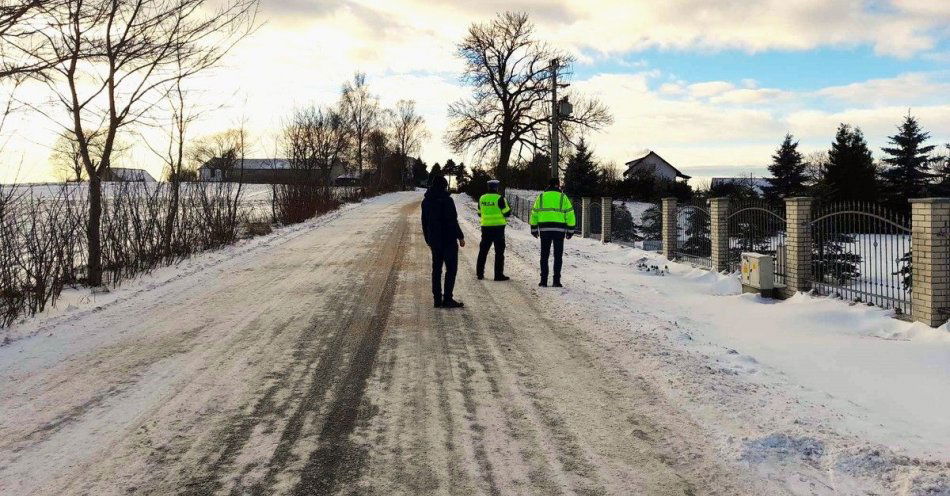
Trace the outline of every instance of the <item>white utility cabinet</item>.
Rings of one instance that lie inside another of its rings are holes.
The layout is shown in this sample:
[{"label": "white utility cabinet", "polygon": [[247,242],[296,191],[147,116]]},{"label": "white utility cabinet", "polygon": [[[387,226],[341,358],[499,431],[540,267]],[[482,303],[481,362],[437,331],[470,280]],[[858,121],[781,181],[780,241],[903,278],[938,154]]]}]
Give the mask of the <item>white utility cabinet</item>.
[{"label": "white utility cabinet", "polygon": [[741,282],[745,291],[754,292],[759,292],[764,295],[772,293],[775,287],[775,270],[773,257],[770,255],[751,252],[741,253]]}]

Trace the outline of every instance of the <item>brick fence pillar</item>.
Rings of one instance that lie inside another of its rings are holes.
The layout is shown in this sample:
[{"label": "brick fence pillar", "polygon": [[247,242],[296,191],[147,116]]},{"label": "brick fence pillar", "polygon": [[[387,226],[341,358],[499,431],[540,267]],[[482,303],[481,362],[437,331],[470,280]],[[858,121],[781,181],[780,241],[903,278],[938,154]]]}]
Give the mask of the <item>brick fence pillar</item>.
[{"label": "brick fence pillar", "polygon": [[709,198],[710,231],[711,247],[711,266],[714,271],[721,271],[728,270],[729,266],[729,255],[730,255],[728,222],[729,208],[729,197]]},{"label": "brick fence pillar", "polygon": [[581,238],[587,238],[591,236],[591,198],[587,197],[582,197],[581,202],[582,217],[581,222]]},{"label": "brick fence pillar", "polygon": [[665,257],[672,260],[676,244],[677,232],[677,199],[675,198],[662,198],[662,239],[663,243],[662,252]]},{"label": "brick fence pillar", "polygon": [[601,197],[601,241],[604,243],[611,242],[612,211],[612,199],[609,197]]},{"label": "brick fence pillar", "polygon": [[786,277],[784,295],[789,297],[800,291],[807,291],[811,288],[812,266],[812,237],[811,233],[812,205],[813,199],[809,197],[795,197],[785,199],[786,207],[786,240],[785,267]]},{"label": "brick fence pillar", "polygon": [[916,321],[935,327],[942,325],[947,320],[950,309],[950,198],[910,199],[912,207],[912,233],[911,238],[912,266],[912,318]]}]

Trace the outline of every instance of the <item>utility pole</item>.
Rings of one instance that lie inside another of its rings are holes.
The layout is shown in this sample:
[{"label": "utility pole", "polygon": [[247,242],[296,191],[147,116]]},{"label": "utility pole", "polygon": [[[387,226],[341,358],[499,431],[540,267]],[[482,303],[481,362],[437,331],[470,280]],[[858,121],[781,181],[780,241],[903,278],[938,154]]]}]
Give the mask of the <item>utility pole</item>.
[{"label": "utility pole", "polygon": [[571,85],[567,84],[559,84],[557,78],[560,65],[559,66],[559,59],[552,59],[550,69],[552,74],[551,77],[551,125],[550,129],[551,161],[551,177],[558,180],[559,174],[559,141],[560,121],[561,117],[568,117],[572,114],[573,108],[566,96],[559,102],[557,96],[557,89],[560,87],[567,87]]},{"label": "utility pole", "polygon": [[559,66],[559,60],[556,58],[551,61],[551,82],[551,124],[550,133],[551,155],[551,178],[556,180],[559,176],[559,159],[558,155],[559,149],[559,112],[557,96],[557,89],[558,87],[557,78]]}]

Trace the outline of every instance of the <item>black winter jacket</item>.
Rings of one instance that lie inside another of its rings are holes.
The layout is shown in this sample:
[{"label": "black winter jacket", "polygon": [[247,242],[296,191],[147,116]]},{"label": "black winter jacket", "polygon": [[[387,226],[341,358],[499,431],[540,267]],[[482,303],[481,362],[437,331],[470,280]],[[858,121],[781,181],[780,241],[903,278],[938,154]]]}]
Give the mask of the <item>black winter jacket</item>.
[{"label": "black winter jacket", "polygon": [[454,202],[444,186],[437,182],[425,192],[421,208],[421,216],[423,232],[426,244],[435,249],[456,246],[457,240],[465,239],[457,220],[457,212]]}]

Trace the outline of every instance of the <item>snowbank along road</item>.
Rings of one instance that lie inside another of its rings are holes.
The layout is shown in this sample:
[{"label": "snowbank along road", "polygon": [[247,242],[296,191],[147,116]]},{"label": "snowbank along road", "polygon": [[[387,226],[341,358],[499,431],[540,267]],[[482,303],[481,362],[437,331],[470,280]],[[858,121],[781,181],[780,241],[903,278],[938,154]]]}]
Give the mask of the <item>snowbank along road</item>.
[{"label": "snowbank along road", "polygon": [[[457,296],[468,304],[461,310],[433,310],[429,285],[429,256],[419,228],[419,193],[388,194],[270,238],[200,268],[107,304],[51,319],[41,332],[0,349],[0,494],[661,494],[665,495],[831,493],[834,487],[759,474],[716,447],[715,425],[702,424],[663,394],[661,387],[611,354],[619,352],[590,333],[581,316],[570,320],[553,318],[547,306],[557,301],[569,306],[569,289],[539,298],[534,277],[505,283],[474,280],[476,226],[465,223],[469,247],[462,250]],[[512,274],[534,274],[534,257],[509,256]]]}]

